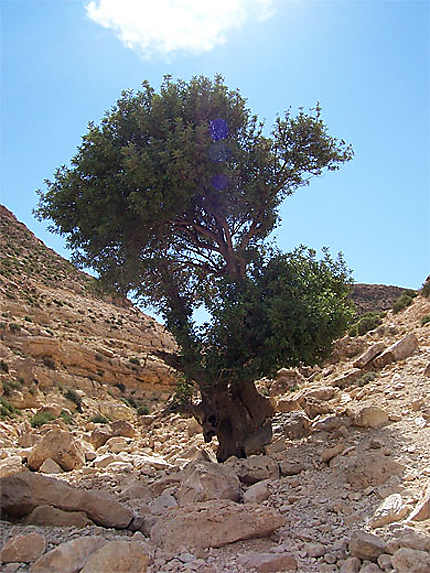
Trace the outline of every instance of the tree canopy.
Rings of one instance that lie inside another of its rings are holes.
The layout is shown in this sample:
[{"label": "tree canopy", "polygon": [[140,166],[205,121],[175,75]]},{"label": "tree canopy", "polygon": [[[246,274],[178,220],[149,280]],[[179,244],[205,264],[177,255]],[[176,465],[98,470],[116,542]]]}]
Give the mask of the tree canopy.
[{"label": "tree canopy", "polygon": [[[220,409],[227,407],[225,401],[213,403],[214,389],[224,394],[284,364],[314,363],[326,356],[333,338],[343,333],[351,310],[347,301],[349,274],[342,257],[334,261],[327,252],[319,262],[314,252],[303,247],[284,255],[269,245],[270,235],[279,222],[279,207],[284,199],[326,171],[334,171],[354,156],[350,145],[329,135],[318,104],[307,112],[301,107],[295,116],[290,110],[277,117],[269,134],[238,90],[229,90],[219,74],[212,80],[200,75],[187,82],[165,76],[158,94],[146,81],[138,91],[126,90],[98,125],[91,122],[69,167],[62,165],[46,183],[47,190],[41,193],[36,216],[53,221],[50,229],[65,236],[77,264],[95,269],[102,280],[124,294],[131,291],[143,301],[153,303],[162,313],[181,348],[179,367],[188,378],[195,380],[216,411],[214,433],[233,432],[230,421],[220,422]],[[193,311],[203,303],[211,315],[209,322],[199,327],[193,323]],[[232,396],[234,404],[259,400],[254,392]],[[226,448],[221,457],[239,449]]]}]

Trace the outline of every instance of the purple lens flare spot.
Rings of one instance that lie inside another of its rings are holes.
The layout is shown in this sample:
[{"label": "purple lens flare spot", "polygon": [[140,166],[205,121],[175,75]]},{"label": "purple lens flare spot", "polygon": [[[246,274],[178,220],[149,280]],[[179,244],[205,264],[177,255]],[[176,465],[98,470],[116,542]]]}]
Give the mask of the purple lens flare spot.
[{"label": "purple lens flare spot", "polygon": [[215,175],[211,178],[211,182],[213,186],[214,187],[218,190],[221,191],[225,189],[228,185],[229,181],[227,176],[224,174],[220,173]]},{"label": "purple lens flare spot", "polygon": [[218,141],[227,138],[229,132],[228,127],[226,121],[221,118],[217,118],[210,121],[210,128],[211,134],[213,141]]}]

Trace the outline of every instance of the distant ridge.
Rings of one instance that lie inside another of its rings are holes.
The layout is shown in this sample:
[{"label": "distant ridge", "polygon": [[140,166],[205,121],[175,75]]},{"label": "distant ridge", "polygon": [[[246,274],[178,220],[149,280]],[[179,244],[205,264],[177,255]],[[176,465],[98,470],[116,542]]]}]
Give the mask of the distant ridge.
[{"label": "distant ridge", "polygon": [[391,309],[395,300],[405,291],[410,289],[391,285],[375,284],[368,284],[358,283],[353,286],[353,291],[351,296],[356,306],[358,314],[363,314],[372,311],[383,311]]}]

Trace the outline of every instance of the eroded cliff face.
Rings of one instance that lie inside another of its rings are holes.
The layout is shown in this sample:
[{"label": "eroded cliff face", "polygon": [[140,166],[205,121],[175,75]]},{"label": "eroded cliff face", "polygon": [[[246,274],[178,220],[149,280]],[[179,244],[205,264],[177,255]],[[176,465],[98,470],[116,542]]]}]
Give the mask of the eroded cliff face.
[{"label": "eroded cliff face", "polygon": [[39,405],[42,392],[65,388],[82,389],[90,398],[107,399],[111,395],[127,399],[137,403],[165,398],[171,393],[175,378],[173,370],[155,355],[156,351],[174,352],[176,348],[171,335],[152,318],[142,313],[126,299],[96,293],[94,278],[79,271],[70,263],[48,248],[4,207],[0,206],[0,355],[3,366],[0,370],[1,388],[6,385],[11,402],[18,407]]}]

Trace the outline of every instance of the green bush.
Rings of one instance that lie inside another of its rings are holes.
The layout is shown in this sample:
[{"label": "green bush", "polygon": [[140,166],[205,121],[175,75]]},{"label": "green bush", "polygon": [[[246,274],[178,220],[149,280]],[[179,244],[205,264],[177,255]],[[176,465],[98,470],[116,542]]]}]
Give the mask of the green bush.
[{"label": "green bush", "polygon": [[77,410],[78,412],[82,412],[82,399],[76,391],[72,389],[68,389],[64,394],[65,398],[71,401],[77,406]]},{"label": "green bush", "polygon": [[22,386],[21,382],[9,380],[3,382],[3,392],[5,396],[10,396],[13,390],[17,390],[18,389]]},{"label": "green bush", "polygon": [[425,326],[423,325],[430,323],[430,315],[426,315],[422,317],[421,322],[421,326]]},{"label": "green bush", "polygon": [[129,360],[130,363],[140,366],[140,362],[138,358],[136,357],[130,357]]},{"label": "green bush", "polygon": [[3,360],[0,360],[0,370],[7,373],[9,372],[9,367],[7,363]]},{"label": "green bush", "polygon": [[15,415],[19,414],[19,411],[13,406],[12,406],[4,396],[0,396],[0,418],[7,418],[5,417],[11,418],[15,417]]},{"label": "green bush", "polygon": [[398,298],[397,298],[393,305],[393,311],[394,313],[398,313],[408,307],[413,301],[413,297],[409,294],[405,292]]},{"label": "green bush", "polygon": [[146,405],[142,405],[137,408],[137,414],[140,415],[148,415],[150,412],[149,407]]},{"label": "green bush", "polygon": [[104,416],[100,414],[97,414],[90,419],[90,423],[91,422],[98,424],[105,424],[109,423],[109,420]]},{"label": "green bush", "polygon": [[125,392],[126,387],[125,386],[123,383],[119,382],[120,383],[116,383],[115,386],[116,387],[122,392]]},{"label": "green bush", "polygon": [[70,425],[74,423],[73,418],[69,413],[64,410],[62,410],[60,414],[60,416],[66,424],[70,424]]},{"label": "green bush", "polygon": [[377,373],[372,371],[369,371],[359,378],[356,383],[359,386],[363,386],[367,384],[377,378]]},{"label": "green bush", "polygon": [[430,296],[430,276],[429,276],[424,283],[421,290],[421,293],[424,297],[429,298]]},{"label": "green bush", "polygon": [[54,415],[50,412],[39,412],[34,415],[30,421],[31,426],[35,428],[39,427],[56,419]]},{"label": "green bush", "polygon": [[351,336],[360,336],[376,328],[382,323],[383,313],[372,311],[360,316],[358,320],[349,328],[348,334]]}]

